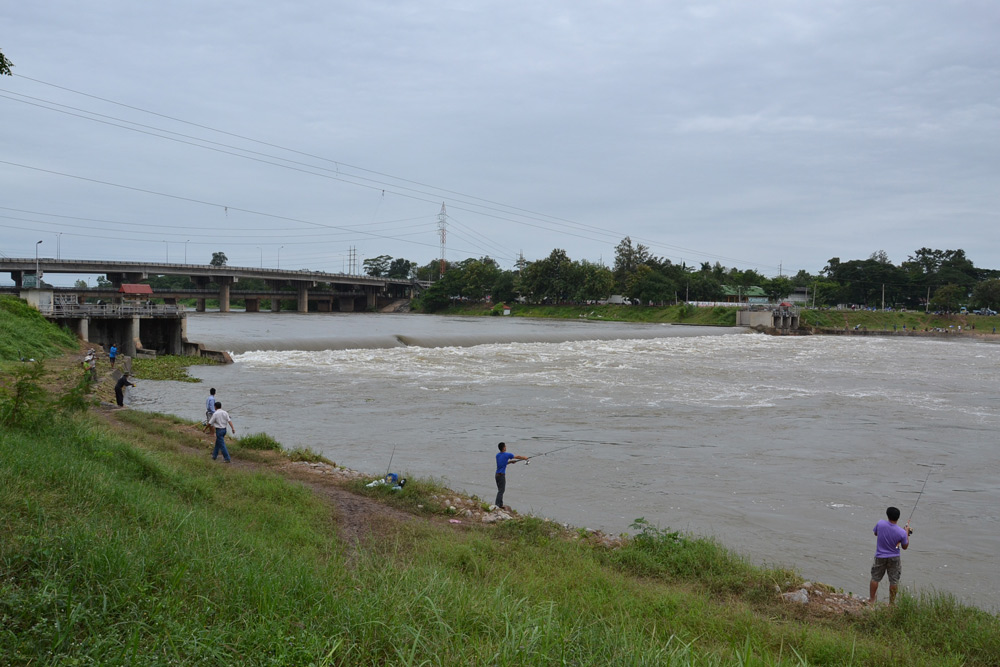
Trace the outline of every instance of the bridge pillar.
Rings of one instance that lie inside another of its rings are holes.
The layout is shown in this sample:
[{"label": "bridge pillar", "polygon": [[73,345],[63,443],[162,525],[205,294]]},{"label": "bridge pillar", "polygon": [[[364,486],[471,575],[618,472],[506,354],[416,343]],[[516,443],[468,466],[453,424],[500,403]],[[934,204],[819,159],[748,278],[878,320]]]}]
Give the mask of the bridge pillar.
[{"label": "bridge pillar", "polygon": [[304,313],[308,312],[308,292],[309,284],[301,281],[297,286],[298,297],[297,312]]},{"label": "bridge pillar", "polygon": [[115,288],[120,288],[123,283],[137,283],[146,278],[148,274],[140,272],[106,272],[106,278],[112,283]]},{"label": "bridge pillar", "polygon": [[206,308],[206,298],[198,298],[196,301],[196,312],[205,312]]},{"label": "bridge pillar", "polygon": [[220,276],[216,279],[219,285],[219,312],[230,312],[230,289],[233,281],[230,277]]},{"label": "bridge pillar", "polygon": [[249,297],[245,299],[245,312],[255,312],[253,313],[260,312],[260,299],[256,298],[249,298]]},{"label": "bridge pillar", "polygon": [[355,302],[354,297],[342,297],[338,299],[338,308],[340,312],[354,312],[354,304]]},{"label": "bridge pillar", "polygon": [[366,305],[368,310],[375,310],[377,302],[377,296],[375,290],[371,289],[366,292]]},{"label": "bridge pillar", "polygon": [[271,312],[280,312],[280,298],[271,298]]},{"label": "bridge pillar", "polygon": [[14,270],[10,272],[11,279],[14,281],[15,287],[19,289],[23,287],[23,271],[18,270]]},{"label": "bridge pillar", "polygon": [[317,300],[317,312],[332,312],[332,299],[324,298]]}]

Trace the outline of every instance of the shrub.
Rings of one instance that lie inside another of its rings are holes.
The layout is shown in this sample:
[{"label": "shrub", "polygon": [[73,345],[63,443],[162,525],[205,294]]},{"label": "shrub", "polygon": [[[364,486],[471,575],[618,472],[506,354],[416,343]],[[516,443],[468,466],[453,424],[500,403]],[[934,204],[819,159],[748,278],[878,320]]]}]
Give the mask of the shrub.
[{"label": "shrub", "polygon": [[38,384],[44,369],[42,362],[35,362],[30,364],[24,364],[15,369],[12,374],[9,382],[0,388],[0,425],[7,427],[17,427],[22,428],[31,426],[41,419],[43,405],[48,393]]},{"label": "shrub", "polygon": [[265,450],[280,451],[283,449],[281,444],[272,437],[265,433],[256,433],[243,436],[237,439],[241,448],[256,450]]}]

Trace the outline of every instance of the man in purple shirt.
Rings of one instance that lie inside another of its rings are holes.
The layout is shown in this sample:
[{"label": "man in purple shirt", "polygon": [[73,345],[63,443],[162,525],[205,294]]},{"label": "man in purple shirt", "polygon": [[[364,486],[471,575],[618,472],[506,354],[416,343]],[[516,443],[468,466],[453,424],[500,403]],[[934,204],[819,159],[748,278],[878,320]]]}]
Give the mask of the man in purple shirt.
[{"label": "man in purple shirt", "polygon": [[895,507],[888,507],[886,513],[888,520],[880,520],[873,529],[877,539],[876,551],[871,571],[870,594],[869,604],[874,604],[879,583],[887,572],[889,576],[890,588],[890,597],[889,604],[893,606],[901,574],[901,557],[900,547],[905,550],[909,544],[908,538],[912,533],[908,522],[904,528],[897,525],[901,510]]}]

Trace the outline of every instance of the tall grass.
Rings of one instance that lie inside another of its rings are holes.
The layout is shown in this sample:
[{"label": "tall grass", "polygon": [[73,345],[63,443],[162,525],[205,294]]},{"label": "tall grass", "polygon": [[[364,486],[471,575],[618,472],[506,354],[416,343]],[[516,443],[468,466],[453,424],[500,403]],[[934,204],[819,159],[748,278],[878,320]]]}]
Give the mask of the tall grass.
[{"label": "tall grass", "polygon": [[78,339],[70,332],[52,325],[36,310],[20,299],[7,295],[0,295],[0,361],[18,361],[22,358],[42,359],[59,355],[76,348]]},{"label": "tall grass", "polygon": [[[757,570],[716,545],[639,522],[637,537],[618,552],[567,539],[554,524],[531,518],[490,529],[434,521],[384,524],[361,545],[339,542],[332,511],[306,488],[272,474],[219,466],[170,445],[177,425],[153,414],[136,423],[124,419],[114,432],[96,418],[58,415],[34,427],[0,431],[0,661],[12,664],[525,665],[877,665],[998,664],[997,618],[941,598],[915,599],[902,594],[897,610],[814,625],[758,591],[789,573]],[[437,491],[436,483],[414,480],[405,487],[420,497]]]}]

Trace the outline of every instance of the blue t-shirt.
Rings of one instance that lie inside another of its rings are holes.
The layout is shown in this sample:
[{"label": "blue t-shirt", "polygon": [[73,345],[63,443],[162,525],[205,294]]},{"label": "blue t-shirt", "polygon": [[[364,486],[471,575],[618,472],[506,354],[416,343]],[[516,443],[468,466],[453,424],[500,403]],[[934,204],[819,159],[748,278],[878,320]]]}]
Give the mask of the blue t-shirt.
[{"label": "blue t-shirt", "polygon": [[878,522],[874,528],[873,531],[877,538],[876,558],[892,558],[900,556],[899,544],[908,545],[908,538],[907,531],[902,527],[883,519]]},{"label": "blue t-shirt", "polygon": [[507,465],[515,456],[511,453],[507,452],[500,452],[496,455],[497,467],[496,474],[505,474]]},{"label": "blue t-shirt", "polygon": [[216,401],[215,396],[211,395],[206,399],[206,412],[214,413],[216,409],[215,405]]},{"label": "blue t-shirt", "polygon": [[113,359],[115,358],[117,354],[117,350],[116,346],[112,345],[109,351],[109,356],[112,360]]}]

